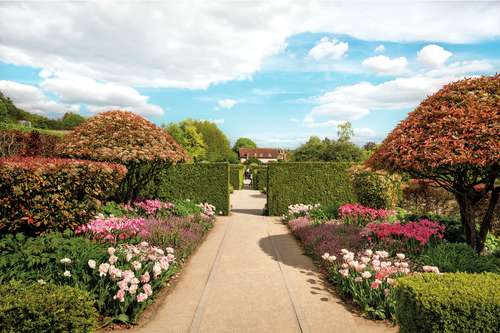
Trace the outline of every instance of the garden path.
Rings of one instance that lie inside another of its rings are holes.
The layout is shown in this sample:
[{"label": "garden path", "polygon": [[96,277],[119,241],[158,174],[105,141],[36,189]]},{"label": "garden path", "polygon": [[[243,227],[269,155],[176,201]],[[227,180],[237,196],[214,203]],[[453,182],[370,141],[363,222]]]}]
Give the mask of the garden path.
[{"label": "garden path", "polygon": [[229,217],[219,217],[214,228],[183,270],[180,280],[147,322],[132,330],[132,332],[278,332],[396,332],[396,328],[362,318],[350,311],[328,286],[316,269],[310,258],[306,256],[286,227],[277,218],[261,216],[266,200],[265,196],[254,190],[240,190],[231,195],[232,213]]}]

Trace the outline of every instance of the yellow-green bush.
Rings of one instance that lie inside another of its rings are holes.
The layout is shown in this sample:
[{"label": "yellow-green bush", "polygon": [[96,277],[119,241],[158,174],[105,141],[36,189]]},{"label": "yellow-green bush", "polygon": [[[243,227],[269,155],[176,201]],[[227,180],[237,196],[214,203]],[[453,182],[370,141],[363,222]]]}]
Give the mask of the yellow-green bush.
[{"label": "yellow-green bush", "polygon": [[458,273],[448,273],[441,275],[427,273],[419,275],[398,279],[395,292],[396,302],[396,317],[402,333],[449,332],[500,332],[500,275],[493,273],[474,274]]},{"label": "yellow-green bush", "polygon": [[189,199],[197,203],[210,203],[216,207],[217,212],[221,211],[226,216],[229,212],[229,178],[230,172],[228,163],[196,163],[194,164],[179,164],[166,166],[160,170],[149,184],[141,191],[141,196],[160,199],[166,201],[175,201]]},{"label": "yellow-green bush", "polygon": [[368,169],[360,167],[353,167],[350,171],[354,191],[358,202],[365,206],[380,209],[393,209],[398,205],[401,194],[401,177],[395,174],[391,175],[382,171],[372,171]]},{"label": "yellow-green bush", "polygon": [[0,332],[7,332],[78,332],[85,333],[95,331],[98,317],[92,302],[86,292],[75,288],[50,284],[10,282],[0,286]]},{"label": "yellow-green bush", "polygon": [[355,198],[349,176],[348,170],[352,165],[351,163],[337,162],[296,162],[292,163],[272,163],[268,165],[267,180],[267,199],[269,215],[281,215],[286,213],[289,205],[298,203],[309,204],[314,204],[319,203],[326,206],[351,202],[355,202]]}]

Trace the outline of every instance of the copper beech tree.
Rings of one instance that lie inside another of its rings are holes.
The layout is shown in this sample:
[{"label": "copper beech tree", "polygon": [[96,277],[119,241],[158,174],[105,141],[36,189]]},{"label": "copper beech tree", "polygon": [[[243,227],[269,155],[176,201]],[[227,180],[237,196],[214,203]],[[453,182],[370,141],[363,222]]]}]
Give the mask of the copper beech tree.
[{"label": "copper beech tree", "polygon": [[125,165],[128,171],[125,178],[122,182],[116,195],[116,201],[127,202],[138,196],[140,190],[152,177],[158,170],[166,164],[186,161],[190,158],[182,147],[166,132],[144,118],[131,112],[115,110],[102,113],[88,119],[64,137],[63,143],[59,147],[59,154],[63,156],[84,159],[119,163]]},{"label": "copper beech tree", "polygon": [[[424,179],[430,179],[440,186],[453,194],[459,206],[462,223],[467,241],[478,252],[483,250],[486,237],[492,223],[495,207],[499,203],[500,189],[499,181],[500,165],[500,74],[492,76],[466,79],[448,84],[439,91],[426,99],[397,126],[383,142],[381,146],[366,163],[372,167],[408,173],[414,177]],[[480,200],[489,200],[486,209],[480,209]]]}]

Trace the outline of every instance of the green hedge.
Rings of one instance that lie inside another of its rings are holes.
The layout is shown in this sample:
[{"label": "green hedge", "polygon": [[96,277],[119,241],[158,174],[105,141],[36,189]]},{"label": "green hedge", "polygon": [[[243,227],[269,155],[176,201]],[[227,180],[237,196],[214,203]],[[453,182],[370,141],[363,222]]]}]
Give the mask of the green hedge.
[{"label": "green hedge", "polygon": [[415,276],[398,279],[396,286],[396,317],[400,327],[400,332],[406,333],[413,332],[417,333],[432,332],[500,332],[500,275],[492,273],[477,274],[455,273],[448,273],[441,275],[427,273]]},{"label": "green hedge", "polygon": [[380,209],[393,209],[397,207],[401,197],[401,177],[397,175],[392,175],[385,172],[379,171],[376,172],[359,167],[354,167],[350,170],[352,179],[353,187],[357,200],[361,204],[368,207]]},{"label": "green hedge", "polygon": [[160,171],[140,194],[145,197],[156,198],[167,201],[172,201],[189,199],[198,203],[208,202],[216,207],[217,211],[225,215],[229,214],[229,176],[230,172],[228,163],[199,163],[195,164],[180,164],[167,166]]},{"label": "green hedge", "polygon": [[244,175],[244,171],[245,169],[244,165],[237,164],[234,164],[230,165],[230,183],[233,187],[234,190],[239,190],[243,188]]},{"label": "green hedge", "polygon": [[341,203],[354,202],[355,200],[349,175],[348,170],[352,165],[351,163],[319,162],[300,162],[296,163],[271,163],[268,167],[268,173],[267,202],[269,211],[269,215],[281,215],[286,213],[289,205],[298,203],[309,204],[313,204],[318,203],[329,206],[335,203]]},{"label": "green hedge", "polygon": [[98,314],[86,292],[71,287],[37,283],[31,284],[23,282],[10,282],[0,286],[0,332],[93,332],[97,325]]},{"label": "green hedge", "polygon": [[126,168],[122,165],[107,163],[68,159],[36,157],[9,157],[0,159],[0,233],[7,232],[24,232],[30,234],[36,234],[51,230],[57,230],[74,229],[80,225],[86,223],[95,216],[103,201],[113,194],[126,173]]},{"label": "green hedge", "polygon": [[258,190],[262,191],[267,190],[267,166],[265,166],[259,165],[261,166],[257,166],[252,169],[253,176],[253,180],[252,187],[254,190]]}]

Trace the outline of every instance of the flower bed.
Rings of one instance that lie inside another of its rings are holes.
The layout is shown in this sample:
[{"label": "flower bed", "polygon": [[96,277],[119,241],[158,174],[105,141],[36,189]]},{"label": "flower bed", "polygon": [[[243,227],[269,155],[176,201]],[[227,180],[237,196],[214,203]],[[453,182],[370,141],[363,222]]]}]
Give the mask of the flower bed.
[{"label": "flower bed", "polygon": [[[179,269],[179,265],[202,240],[213,224],[214,211],[212,206],[206,204],[196,205],[198,213],[183,217],[175,216],[173,204],[145,200],[130,206],[113,205],[114,211],[129,214],[118,217],[100,215],[87,224],[79,227],[74,235],[70,232],[62,233],[51,233],[37,237],[26,237],[21,234],[15,236],[7,235],[0,239],[0,284],[15,280],[31,283],[66,285],[86,291],[100,315],[103,325],[113,322],[134,323],[140,314],[153,300],[155,296],[162,287]],[[171,210],[170,215],[159,218],[159,212],[163,209]]]},{"label": "flower bed", "polygon": [[378,222],[378,223],[387,222],[390,218],[395,216],[396,212],[393,210],[382,209],[378,209],[366,207],[360,204],[345,204],[340,206],[338,210],[339,219],[344,223],[350,224],[365,225],[369,223],[373,223]]}]

